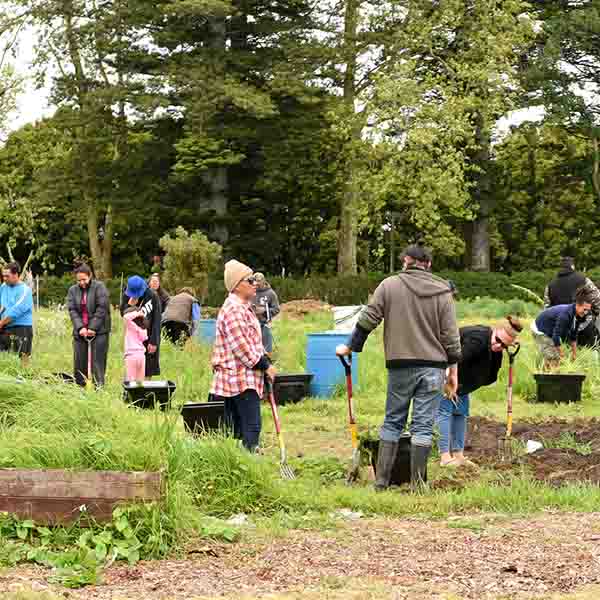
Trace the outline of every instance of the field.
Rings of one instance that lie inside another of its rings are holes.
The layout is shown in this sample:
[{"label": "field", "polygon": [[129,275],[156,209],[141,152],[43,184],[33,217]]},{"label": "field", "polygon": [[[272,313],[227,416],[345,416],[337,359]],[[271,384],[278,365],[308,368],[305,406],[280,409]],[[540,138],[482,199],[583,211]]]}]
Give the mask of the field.
[{"label": "field", "polygon": [[[0,357],[1,387],[0,463],[1,467],[137,470],[165,470],[169,482],[164,505],[124,510],[111,524],[86,531],[77,527],[50,531],[6,518],[0,524],[0,562],[7,568],[0,576],[0,590],[6,598],[29,600],[60,597],[68,586],[70,598],[197,598],[206,597],[341,598],[438,598],[447,600],[529,598],[585,600],[597,597],[600,580],[600,486],[600,407],[595,400],[600,387],[600,366],[594,352],[582,352],[570,369],[587,373],[581,404],[536,405],[533,374],[537,369],[537,358],[528,332],[516,365],[513,462],[499,458],[496,439],[504,433],[506,366],[497,384],[474,394],[469,439],[478,469],[441,470],[434,455],[430,462],[430,489],[417,495],[401,488],[375,495],[367,478],[351,488],[343,482],[351,453],[343,388],[332,400],[308,399],[280,410],[291,463],[299,478],[291,483],[279,479],[278,450],[268,405],[263,410],[263,456],[250,456],[217,434],[194,441],[185,433],[177,407],[166,415],[134,410],[122,404],[121,321],[116,317],[105,390],[89,393],[60,383],[50,375],[71,370],[70,335],[66,313],[44,309],[36,315],[35,353],[30,371],[22,373],[15,357]],[[359,359],[359,386],[355,393],[359,426],[362,436],[375,436],[383,415],[386,381],[380,330],[370,338]],[[176,403],[206,400],[211,375],[208,348],[191,342],[183,352],[165,342],[160,350],[163,377],[177,381]],[[331,313],[316,311],[302,317],[281,317],[275,324],[277,366],[281,372],[304,372],[306,334],[332,329]],[[459,303],[461,323],[492,322],[509,311],[536,314],[532,305],[481,300]],[[523,447],[528,439],[542,441],[545,449],[529,457]]]}]

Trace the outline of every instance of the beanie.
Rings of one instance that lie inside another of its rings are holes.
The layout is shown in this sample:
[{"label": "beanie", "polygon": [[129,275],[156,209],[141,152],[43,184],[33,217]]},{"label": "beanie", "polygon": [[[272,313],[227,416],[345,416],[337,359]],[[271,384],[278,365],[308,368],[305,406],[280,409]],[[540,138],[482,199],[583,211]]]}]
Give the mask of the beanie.
[{"label": "beanie", "polygon": [[426,247],[423,241],[418,241],[416,244],[409,246],[404,250],[403,255],[405,257],[409,257],[419,262],[425,263],[432,262],[432,253],[430,249]]},{"label": "beanie", "polygon": [[236,260],[230,260],[225,264],[224,279],[226,289],[230,292],[234,290],[241,281],[245,278],[252,275],[253,272],[251,268]]}]

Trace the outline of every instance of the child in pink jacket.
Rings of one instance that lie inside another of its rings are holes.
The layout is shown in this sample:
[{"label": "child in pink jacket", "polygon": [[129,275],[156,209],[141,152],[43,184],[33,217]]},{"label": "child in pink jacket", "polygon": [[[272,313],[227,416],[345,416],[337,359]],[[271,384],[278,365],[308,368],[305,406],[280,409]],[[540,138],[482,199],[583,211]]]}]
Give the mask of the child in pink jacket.
[{"label": "child in pink jacket", "polygon": [[148,338],[147,330],[144,326],[144,314],[135,307],[131,307],[125,311],[123,317],[125,320],[125,342],[124,340],[125,351],[126,381],[143,381],[145,377],[145,354],[146,350],[144,343]]}]

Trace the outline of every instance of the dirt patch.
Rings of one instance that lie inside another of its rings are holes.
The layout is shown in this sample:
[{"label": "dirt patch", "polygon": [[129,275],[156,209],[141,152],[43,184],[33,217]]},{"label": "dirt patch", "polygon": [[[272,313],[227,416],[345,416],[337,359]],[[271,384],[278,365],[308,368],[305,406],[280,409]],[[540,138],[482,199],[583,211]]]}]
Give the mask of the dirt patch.
[{"label": "dirt patch", "polygon": [[[498,449],[498,440],[505,435],[505,425],[483,417],[471,417],[469,421],[469,428],[467,446],[470,455],[480,464],[499,470],[508,469],[524,464],[530,467],[535,478],[558,485],[569,482],[582,481],[600,484],[600,419],[578,419],[570,421],[562,419],[553,419],[536,422],[516,422],[513,426],[513,439],[526,443],[529,439],[543,443],[545,448],[511,463],[501,460]],[[551,446],[567,435],[574,444],[585,444],[591,452],[581,453],[574,448],[557,448]]]},{"label": "dirt patch", "polygon": [[281,313],[286,316],[293,318],[301,318],[309,314],[316,312],[321,312],[330,311],[332,307],[328,304],[315,299],[303,299],[301,300],[296,300],[285,303],[281,305]]},{"label": "dirt patch", "polygon": [[203,597],[266,597],[270,594],[290,594],[294,598],[304,598],[306,593],[320,593],[323,599],[335,590],[337,599],[354,590],[359,582],[395,593],[359,596],[419,600],[447,597],[452,594],[464,600],[475,600],[548,598],[550,594],[574,590],[600,582],[600,535],[600,514],[562,514],[515,520],[500,516],[480,517],[475,521],[466,517],[446,522],[416,519],[380,519],[353,521],[330,534],[314,531],[291,531],[287,537],[266,542],[244,543],[228,546],[204,544],[210,552],[191,555],[187,559],[143,562],[133,567],[120,564],[108,568],[104,575],[104,585],[68,591],[47,584],[49,571],[35,567],[4,570],[0,577],[0,595],[19,583],[64,594],[73,600],[112,600],[119,598],[138,600],[180,600]]}]

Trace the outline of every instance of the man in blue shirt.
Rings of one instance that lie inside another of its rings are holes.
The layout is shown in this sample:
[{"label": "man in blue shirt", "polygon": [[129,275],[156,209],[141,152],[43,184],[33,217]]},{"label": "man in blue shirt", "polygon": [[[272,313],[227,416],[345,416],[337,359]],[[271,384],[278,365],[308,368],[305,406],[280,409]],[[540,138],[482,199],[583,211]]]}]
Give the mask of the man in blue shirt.
[{"label": "man in blue shirt", "polygon": [[585,317],[592,307],[588,294],[584,288],[580,288],[575,294],[575,303],[556,305],[541,312],[531,326],[534,339],[544,359],[544,366],[545,370],[558,367],[560,360],[565,356],[561,344],[568,341],[571,345],[573,360],[576,356],[578,325]]},{"label": "man in blue shirt", "polygon": [[0,287],[0,351],[6,351],[18,353],[21,358],[22,367],[28,366],[32,349],[33,331],[33,301],[31,289],[20,280],[21,268],[17,262],[11,262],[4,268],[2,274],[4,283]]}]

